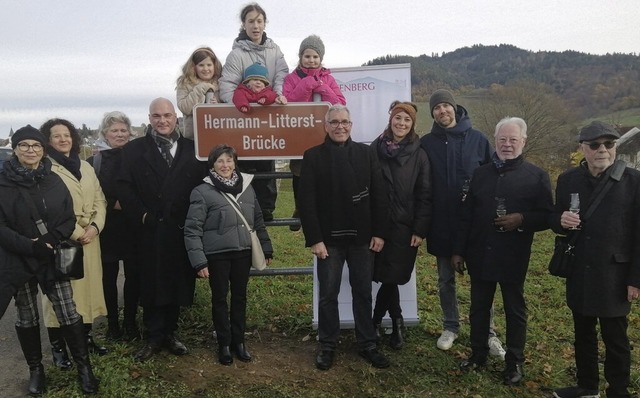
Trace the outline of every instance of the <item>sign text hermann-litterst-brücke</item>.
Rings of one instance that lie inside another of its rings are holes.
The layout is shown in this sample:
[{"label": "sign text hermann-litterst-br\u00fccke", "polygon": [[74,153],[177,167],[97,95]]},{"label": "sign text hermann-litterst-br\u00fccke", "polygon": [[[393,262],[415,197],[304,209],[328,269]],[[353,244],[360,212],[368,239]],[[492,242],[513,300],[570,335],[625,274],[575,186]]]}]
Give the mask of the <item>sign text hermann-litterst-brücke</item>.
[{"label": "sign text hermann-litterst-br\u00fccke", "polygon": [[196,149],[196,156],[202,160],[206,160],[210,151],[214,146],[223,143],[234,147],[241,159],[254,159],[301,158],[305,150],[324,141],[324,117],[331,104],[324,102],[318,103],[292,103],[285,105],[262,106],[254,103],[249,113],[241,113],[231,104],[200,104],[195,106],[193,112]]}]

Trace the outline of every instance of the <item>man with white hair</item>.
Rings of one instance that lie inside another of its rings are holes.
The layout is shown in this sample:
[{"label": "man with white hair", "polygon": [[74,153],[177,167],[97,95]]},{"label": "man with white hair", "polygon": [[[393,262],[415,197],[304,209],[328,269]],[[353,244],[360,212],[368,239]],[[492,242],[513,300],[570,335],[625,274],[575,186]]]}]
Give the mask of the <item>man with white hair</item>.
[{"label": "man with white hair", "polygon": [[507,325],[506,336],[507,350],[505,358],[506,366],[502,376],[505,385],[519,384],[524,375],[523,369],[527,322],[527,311],[524,295],[524,284],[528,267],[534,232],[548,229],[548,218],[553,208],[551,188],[548,174],[533,164],[524,161],[522,154],[527,139],[527,126],[523,119],[507,117],[498,123],[495,130],[495,152],[492,157],[492,162],[476,169],[472,178],[468,195],[464,203],[458,240],[454,245],[452,261],[458,272],[464,272],[466,263],[471,280],[471,295],[470,318],[472,355],[459,366],[464,371],[477,369],[486,364],[489,351],[486,334],[490,321],[490,313],[497,285],[500,285]]}]

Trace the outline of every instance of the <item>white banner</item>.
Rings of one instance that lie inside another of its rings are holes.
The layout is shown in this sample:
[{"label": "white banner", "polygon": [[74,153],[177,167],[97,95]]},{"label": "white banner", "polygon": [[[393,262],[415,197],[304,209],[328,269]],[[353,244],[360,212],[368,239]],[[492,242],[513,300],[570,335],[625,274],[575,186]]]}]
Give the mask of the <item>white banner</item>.
[{"label": "white banner", "polygon": [[370,143],[380,134],[388,124],[389,116],[389,106],[394,100],[411,101],[411,73],[410,64],[401,64],[340,68],[331,69],[333,75],[346,99],[353,123],[351,138],[357,142]]}]

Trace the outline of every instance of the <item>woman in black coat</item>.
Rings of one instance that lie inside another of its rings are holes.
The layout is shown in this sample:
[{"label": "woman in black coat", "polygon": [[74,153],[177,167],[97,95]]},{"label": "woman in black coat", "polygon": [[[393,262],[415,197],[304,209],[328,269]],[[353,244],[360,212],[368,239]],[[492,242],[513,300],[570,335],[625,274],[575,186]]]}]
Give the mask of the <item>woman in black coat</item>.
[{"label": "woman in black coat", "polygon": [[418,135],[415,130],[417,107],[414,103],[394,101],[391,105],[389,123],[386,130],[370,145],[379,158],[388,195],[391,224],[383,250],[375,255],[374,281],[382,283],[378,292],[372,321],[378,331],[387,310],[391,318],[393,330],[390,341],[391,348],[400,349],[403,345],[403,322],[398,285],[404,285],[411,279],[418,248],[426,235],[431,215],[431,182],[429,161],[426,153],[421,149]]},{"label": "woman in black coat", "polygon": [[[61,178],[51,171],[51,162],[45,156],[45,137],[30,125],[17,130],[13,135],[11,141],[14,152],[11,158],[4,163],[0,176],[0,252],[0,317],[6,309],[11,294],[14,298],[17,311],[16,333],[30,371],[29,390],[30,396],[43,394],[46,383],[42,355],[37,301],[38,285],[51,301],[62,332],[77,366],[81,388],[85,394],[97,393],[98,383],[92,372],[82,318],[76,310],[70,282],[55,280],[52,274],[54,247],[58,241],[70,237],[75,227],[75,217],[71,195]],[[40,231],[35,220],[43,220],[47,231]]]},{"label": "woman in black coat", "polygon": [[[130,341],[140,337],[136,321],[136,316],[140,292],[140,272],[136,264],[134,247],[135,239],[131,226],[124,214],[117,194],[116,185],[121,159],[122,149],[129,141],[131,134],[131,121],[124,113],[117,111],[105,113],[100,126],[100,133],[101,139],[97,141],[99,152],[87,160],[94,168],[107,201],[106,218],[104,227],[100,235],[101,254],[102,258],[104,296],[107,309],[108,327],[106,337],[113,340],[120,339],[124,335],[125,340]],[[120,329],[118,305],[118,276],[120,269],[120,260],[123,264],[125,277],[124,286],[124,329]]]}]

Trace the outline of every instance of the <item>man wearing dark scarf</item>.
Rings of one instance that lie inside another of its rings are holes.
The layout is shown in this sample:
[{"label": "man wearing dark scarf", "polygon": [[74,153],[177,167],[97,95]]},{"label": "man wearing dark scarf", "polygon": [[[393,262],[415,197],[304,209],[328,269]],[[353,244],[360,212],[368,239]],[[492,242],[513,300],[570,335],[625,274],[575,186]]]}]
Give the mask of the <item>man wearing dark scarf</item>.
[{"label": "man wearing dark scarf", "polygon": [[354,142],[350,139],[351,125],[349,109],[342,105],[335,105],[328,109],[325,119],[325,130],[327,134],[324,143],[305,151],[300,181],[300,216],[307,247],[317,256],[317,275],[319,286],[319,307],[318,330],[320,351],[316,359],[316,368],[326,371],[331,367],[340,332],[338,301],[343,265],[347,262],[353,302],[352,306],[359,354],[376,368],[386,368],[391,364],[376,348],[376,333],[371,320],[372,303],[373,253],[381,251],[384,244],[384,234],[388,225],[388,200],[386,196],[380,166],[376,157],[367,145]]},{"label": "man wearing dark scarf", "polygon": [[164,348],[176,355],[187,354],[187,347],[176,338],[177,324],[180,306],[192,304],[195,285],[195,274],[189,263],[184,243],[183,229],[189,204],[189,195],[207,174],[206,163],[196,160],[193,141],[182,137],[176,129],[177,117],[173,104],[164,97],[153,100],[149,108],[150,128],[146,136],[128,143],[122,150],[121,170],[117,180],[120,202],[124,213],[139,230],[140,241],[137,249],[141,273],[141,304],[144,309],[144,321],[149,333],[146,345],[134,357],[141,362],[147,360]]}]

